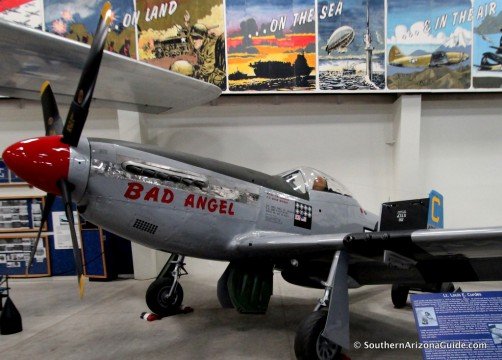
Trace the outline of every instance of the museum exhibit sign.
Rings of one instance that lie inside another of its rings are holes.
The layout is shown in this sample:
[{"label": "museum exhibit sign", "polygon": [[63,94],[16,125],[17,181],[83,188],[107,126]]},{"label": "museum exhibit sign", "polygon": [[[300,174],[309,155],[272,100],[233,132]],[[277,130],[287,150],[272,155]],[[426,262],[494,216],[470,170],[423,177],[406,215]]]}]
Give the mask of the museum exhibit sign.
[{"label": "museum exhibit sign", "polygon": [[[112,0],[113,14],[111,29],[106,45],[106,50],[200,79],[219,86],[226,94],[285,93],[366,93],[499,92],[502,87],[502,0],[351,0],[280,0],[272,2],[265,0],[246,1],[242,0],[179,1],[175,0]],[[90,43],[93,37],[92,30],[105,0],[89,3],[82,0],[13,0],[0,2],[0,18],[57,34],[73,40]]]}]

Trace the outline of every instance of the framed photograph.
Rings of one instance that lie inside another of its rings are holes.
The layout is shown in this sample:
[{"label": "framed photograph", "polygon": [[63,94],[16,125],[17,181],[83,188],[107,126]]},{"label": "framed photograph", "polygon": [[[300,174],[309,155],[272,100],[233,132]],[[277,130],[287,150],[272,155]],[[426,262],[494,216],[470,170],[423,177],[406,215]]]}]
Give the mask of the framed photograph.
[{"label": "framed photograph", "polygon": [[42,236],[35,251],[34,259],[28,275],[26,275],[26,268],[28,264],[31,252],[35,244],[37,233],[27,233],[25,234],[0,234],[0,274],[12,277],[40,277],[51,276],[50,263],[50,257],[48,236]]},{"label": "framed photograph", "polygon": [[[34,231],[38,230],[41,222],[43,208],[45,199],[41,197],[32,196],[34,197],[0,197],[0,233]],[[47,226],[46,224],[43,230],[47,231]]]}]

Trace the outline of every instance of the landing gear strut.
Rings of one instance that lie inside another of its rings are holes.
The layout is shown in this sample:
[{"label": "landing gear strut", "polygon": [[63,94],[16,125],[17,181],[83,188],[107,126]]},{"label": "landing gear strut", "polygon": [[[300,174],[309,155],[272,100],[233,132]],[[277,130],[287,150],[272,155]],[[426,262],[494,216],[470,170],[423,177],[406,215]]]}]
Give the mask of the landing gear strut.
[{"label": "landing gear strut", "polygon": [[319,359],[326,360],[339,359],[342,347],[348,349],[350,345],[349,332],[349,311],[348,288],[348,256],[344,250],[336,251],[327,281],[324,283],[325,289],[324,295],[320,300],[313,313],[309,314],[301,323],[296,333],[294,346],[297,359]]},{"label": "landing gear strut", "polygon": [[182,287],[179,283],[179,277],[187,274],[185,268],[184,255],[172,254],[159,274],[157,278],[148,288],[146,294],[146,302],[151,311],[161,316],[168,316],[178,313],[183,300],[183,291]]}]

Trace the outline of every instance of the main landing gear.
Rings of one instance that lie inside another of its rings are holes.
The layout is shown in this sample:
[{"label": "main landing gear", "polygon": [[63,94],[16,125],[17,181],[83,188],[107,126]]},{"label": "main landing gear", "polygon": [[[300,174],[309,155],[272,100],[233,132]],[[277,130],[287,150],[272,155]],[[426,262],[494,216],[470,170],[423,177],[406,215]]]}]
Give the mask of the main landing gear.
[{"label": "main landing gear", "polygon": [[324,283],[325,289],[324,295],[320,300],[313,313],[309,314],[301,323],[296,333],[294,346],[296,357],[301,360],[314,359],[330,360],[340,358],[342,347],[348,349],[350,345],[349,332],[349,310],[348,287],[348,256],[344,250],[336,251],[327,281]]},{"label": "main landing gear", "polygon": [[146,302],[151,311],[161,316],[169,316],[179,313],[183,299],[183,289],[179,282],[180,276],[186,275],[187,271],[185,270],[184,255],[172,254],[159,274],[157,278],[148,288],[146,294]]}]

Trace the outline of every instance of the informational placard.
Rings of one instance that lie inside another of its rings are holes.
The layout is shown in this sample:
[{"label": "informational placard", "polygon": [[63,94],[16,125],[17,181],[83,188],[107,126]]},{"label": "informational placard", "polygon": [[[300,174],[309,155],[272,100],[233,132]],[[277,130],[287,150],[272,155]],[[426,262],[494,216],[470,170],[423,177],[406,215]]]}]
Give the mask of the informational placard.
[{"label": "informational placard", "polygon": [[[54,241],[54,249],[59,250],[72,249],[72,243],[70,229],[68,220],[66,215],[64,211],[52,211],[52,218]],[[75,229],[77,236],[80,249],[81,247],[81,238],[79,226],[79,218],[78,214],[75,210],[73,214],[75,221]]]},{"label": "informational placard", "polygon": [[480,359],[489,360],[502,359],[502,291],[493,291],[491,292],[472,292],[429,294],[418,294],[410,295],[420,342],[422,346],[424,360],[443,359]]}]

